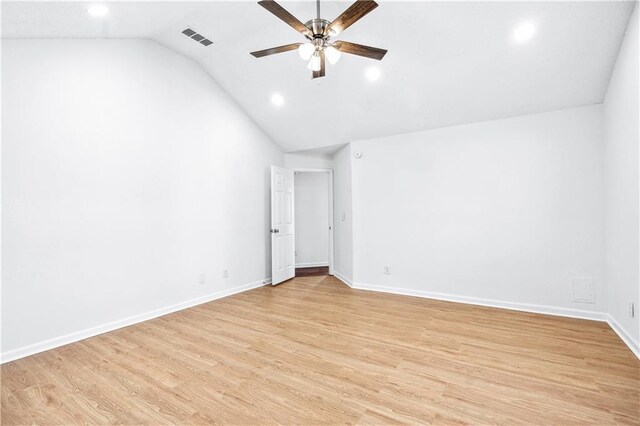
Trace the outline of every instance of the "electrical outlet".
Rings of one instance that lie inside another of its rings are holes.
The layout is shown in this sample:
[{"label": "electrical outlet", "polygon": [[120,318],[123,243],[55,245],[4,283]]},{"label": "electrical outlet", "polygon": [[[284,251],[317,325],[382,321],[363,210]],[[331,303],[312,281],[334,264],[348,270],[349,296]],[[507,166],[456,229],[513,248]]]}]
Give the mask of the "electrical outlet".
[{"label": "electrical outlet", "polygon": [[635,309],[634,302],[630,302],[629,305],[629,313],[630,317],[634,318],[635,316]]},{"label": "electrical outlet", "polygon": [[228,269],[224,269],[222,273],[222,277],[226,279],[227,278],[229,277]]},{"label": "electrical outlet", "polygon": [[204,273],[200,273],[198,279],[199,284],[204,284],[206,281],[206,277]]},{"label": "electrical outlet", "polygon": [[390,267],[388,266],[384,266],[384,274],[388,274],[389,275],[391,274]]}]

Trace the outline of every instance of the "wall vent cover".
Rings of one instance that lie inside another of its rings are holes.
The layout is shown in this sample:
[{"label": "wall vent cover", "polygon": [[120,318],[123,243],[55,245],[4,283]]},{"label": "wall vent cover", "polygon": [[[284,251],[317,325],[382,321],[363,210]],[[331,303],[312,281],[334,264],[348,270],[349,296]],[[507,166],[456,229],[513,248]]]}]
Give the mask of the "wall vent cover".
[{"label": "wall vent cover", "polygon": [[196,42],[204,46],[208,46],[212,44],[213,44],[213,42],[197,32],[191,28],[187,28],[181,32],[181,33],[190,38]]},{"label": "wall vent cover", "polygon": [[574,302],[587,303],[595,303],[595,278],[578,277],[572,278],[572,293]]}]

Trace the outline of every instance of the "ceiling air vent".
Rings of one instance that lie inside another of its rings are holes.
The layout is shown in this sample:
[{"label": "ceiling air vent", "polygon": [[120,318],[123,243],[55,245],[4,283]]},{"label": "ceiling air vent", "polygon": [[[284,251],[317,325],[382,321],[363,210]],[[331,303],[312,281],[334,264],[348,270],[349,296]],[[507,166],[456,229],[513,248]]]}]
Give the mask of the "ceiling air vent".
[{"label": "ceiling air vent", "polygon": [[190,28],[186,28],[186,29],[182,31],[182,34],[203,45],[206,46],[213,44],[213,42],[206,38],[200,34],[199,34],[194,30]]}]

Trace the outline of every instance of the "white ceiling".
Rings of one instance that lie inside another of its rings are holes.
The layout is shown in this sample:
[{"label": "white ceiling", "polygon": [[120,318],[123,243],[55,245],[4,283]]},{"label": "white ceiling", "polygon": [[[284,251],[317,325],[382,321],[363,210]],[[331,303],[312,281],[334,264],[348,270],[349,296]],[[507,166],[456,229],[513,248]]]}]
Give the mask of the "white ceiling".
[{"label": "white ceiling", "polygon": [[[248,52],[303,40],[299,34],[252,1],[245,2],[109,2],[109,16],[99,19],[86,16],[86,2],[2,2],[2,38],[149,38],[199,62],[271,137],[288,152],[334,146],[357,140],[602,102],[622,37],[633,7],[633,2],[427,2],[379,1],[380,6],[342,34],[339,38],[390,50],[382,63],[345,54],[335,66],[327,65],[327,77],[312,81],[305,64],[294,51],[260,59],[253,58]],[[314,2],[281,2],[283,6],[304,22],[315,15]],[[526,21],[536,24],[536,35],[527,43],[515,44],[512,35],[515,26]],[[351,2],[322,2],[322,16],[334,20]],[[201,46],[180,33],[189,25],[215,42],[209,47]],[[380,67],[383,76],[376,83],[364,79],[364,71],[371,65]],[[271,93],[280,92],[286,99],[283,107],[274,107],[270,101]]]}]

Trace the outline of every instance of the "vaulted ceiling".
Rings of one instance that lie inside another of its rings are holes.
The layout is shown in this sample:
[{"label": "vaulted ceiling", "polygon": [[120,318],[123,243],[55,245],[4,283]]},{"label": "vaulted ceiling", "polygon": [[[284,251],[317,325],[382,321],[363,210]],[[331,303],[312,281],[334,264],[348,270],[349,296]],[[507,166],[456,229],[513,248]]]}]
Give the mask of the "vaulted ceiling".
[{"label": "vaulted ceiling", "polygon": [[[634,4],[628,1],[592,2],[567,1],[563,2],[425,2],[381,1],[378,8],[341,34],[338,38],[390,50],[382,62],[344,54],[336,65],[328,65],[326,77],[315,80],[295,51],[257,59],[248,52],[304,40],[302,36],[252,1],[232,2],[108,2],[110,13],[102,19],[92,19],[85,13],[87,2],[2,2],[2,38],[149,38],[200,63],[207,71],[284,150],[293,151],[324,148],[357,140],[602,102],[620,44]],[[281,2],[290,12],[304,22],[315,16],[315,2]],[[527,43],[517,43],[513,37],[513,30],[524,21],[535,25],[535,35]],[[322,2],[322,16],[330,21],[338,16],[351,2]],[[180,33],[187,27],[193,28],[215,42],[207,48]],[[371,65],[379,68],[381,78],[371,82],[363,76]],[[278,107],[270,102],[274,92],[284,97],[284,104]]]}]

